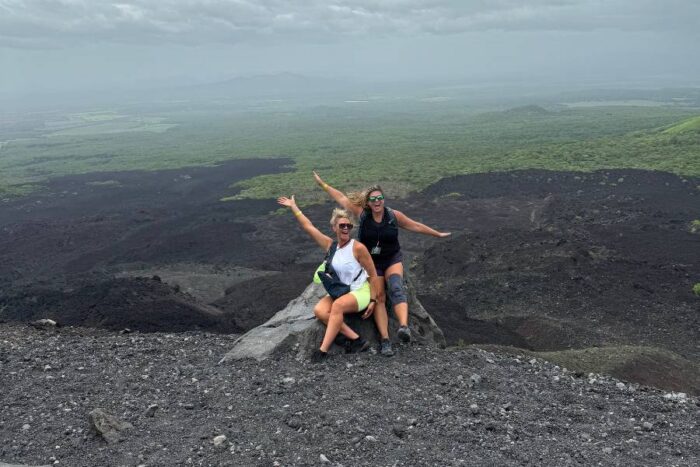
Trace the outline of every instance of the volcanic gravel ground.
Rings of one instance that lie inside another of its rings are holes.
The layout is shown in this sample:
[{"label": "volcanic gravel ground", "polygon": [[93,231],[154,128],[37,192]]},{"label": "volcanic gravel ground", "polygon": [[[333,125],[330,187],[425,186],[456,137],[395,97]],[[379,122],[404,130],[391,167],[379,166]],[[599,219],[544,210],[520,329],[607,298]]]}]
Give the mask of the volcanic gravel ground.
[{"label": "volcanic gravel ground", "polygon": [[[536,350],[556,350],[617,345],[652,346],[670,350],[692,362],[683,367],[692,372],[700,357],[700,299],[692,293],[693,284],[700,281],[700,235],[690,233],[690,222],[700,218],[700,179],[638,170],[606,170],[588,173],[529,170],[450,177],[399,201],[388,195],[387,205],[440,230],[454,232],[453,238],[440,240],[404,231],[399,238],[421,302],[445,333],[448,343],[500,344]],[[0,320],[27,320],[47,317],[68,324],[148,331],[205,330],[215,332],[241,332],[260,324],[300,294],[323,254],[298,226],[294,216],[269,214],[278,208],[274,200],[220,201],[221,196],[238,192],[228,185],[257,174],[285,171],[283,160],[230,161],[215,167],[192,167],[156,172],[95,173],[52,179],[42,193],[0,204]],[[663,372],[663,358],[652,371],[644,362],[619,377],[637,373],[637,380],[700,394],[697,376],[685,385],[685,372]],[[304,212],[322,229],[327,229],[331,204],[304,207]],[[162,271],[164,283],[149,279]],[[135,278],[147,270],[146,279]]]},{"label": "volcanic gravel ground", "polygon": [[[501,356],[475,349],[444,351],[402,346],[396,358],[388,359],[368,353],[335,357],[319,366],[285,357],[261,363],[248,361],[217,365],[218,360],[231,346],[236,336],[195,333],[171,334],[116,334],[99,330],[63,328],[43,332],[21,324],[0,324],[0,408],[0,462],[84,466],[107,465],[365,465],[647,465],[688,466],[700,464],[700,443],[698,436],[699,400],[623,383],[603,376],[575,374],[542,361],[514,356]],[[122,432],[123,441],[110,445],[88,428],[88,413],[98,407],[134,426]],[[216,447],[213,440],[221,434],[227,438]]]},{"label": "volcanic gravel ground", "polygon": [[624,170],[581,174],[533,171],[453,177],[438,182],[423,195],[450,198],[444,209],[432,213],[439,226],[455,222],[445,217],[449,209],[461,213],[466,231],[445,242],[435,242],[424,250],[413,271],[419,280],[418,293],[422,303],[445,332],[448,343],[496,343],[542,350],[550,350],[619,344],[663,346],[695,361],[700,355],[700,299],[692,293],[693,284],[700,280],[700,235],[690,233],[690,222],[700,217],[700,181],[663,173]]},{"label": "volcanic gravel ground", "polygon": [[180,169],[146,172],[142,171],[104,172],[53,178],[38,195],[0,202],[0,287],[7,289],[40,283],[50,288],[104,279],[131,267],[182,262],[222,263],[240,266],[266,264],[268,270],[274,270],[273,258],[279,263],[290,262],[289,256],[279,243],[260,248],[249,236],[256,231],[256,216],[265,216],[277,207],[273,200],[250,200],[221,202],[220,198],[240,192],[229,185],[258,175],[284,171],[287,159],[268,160],[234,160],[212,167],[188,167]]}]

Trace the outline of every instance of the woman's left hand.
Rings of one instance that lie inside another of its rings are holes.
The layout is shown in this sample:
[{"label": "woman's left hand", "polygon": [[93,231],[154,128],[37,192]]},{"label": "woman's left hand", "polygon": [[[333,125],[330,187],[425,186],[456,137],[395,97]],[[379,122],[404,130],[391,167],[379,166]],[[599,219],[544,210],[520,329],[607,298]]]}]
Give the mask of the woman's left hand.
[{"label": "woman's left hand", "polygon": [[292,195],[291,198],[283,197],[279,197],[277,200],[278,204],[282,205],[283,206],[291,208],[296,207],[295,198],[294,200],[294,195]]},{"label": "woman's left hand", "polygon": [[373,314],[376,303],[374,302],[370,302],[364,313],[362,314],[361,319],[365,319],[369,318]]}]

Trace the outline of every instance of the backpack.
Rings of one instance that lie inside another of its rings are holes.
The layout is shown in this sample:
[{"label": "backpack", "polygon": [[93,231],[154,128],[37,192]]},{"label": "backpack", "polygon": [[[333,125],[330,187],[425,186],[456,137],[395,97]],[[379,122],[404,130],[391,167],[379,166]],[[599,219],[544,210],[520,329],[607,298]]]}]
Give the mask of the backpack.
[{"label": "backpack", "polygon": [[[362,229],[364,223],[368,215],[368,211],[364,208],[359,217],[358,235],[358,239],[361,243],[363,238],[361,238],[363,230]],[[387,224],[392,225],[398,228],[398,222],[395,214],[391,208],[385,207],[386,213],[388,216],[388,220]]]},{"label": "backpack", "polygon": [[[332,261],[337,248],[337,241],[333,241],[328,251],[322,264],[320,265],[315,274],[323,285],[326,291],[334,300],[350,292],[350,285],[343,283],[339,278],[332,266]],[[353,283],[363,273],[362,268],[353,280]]]}]

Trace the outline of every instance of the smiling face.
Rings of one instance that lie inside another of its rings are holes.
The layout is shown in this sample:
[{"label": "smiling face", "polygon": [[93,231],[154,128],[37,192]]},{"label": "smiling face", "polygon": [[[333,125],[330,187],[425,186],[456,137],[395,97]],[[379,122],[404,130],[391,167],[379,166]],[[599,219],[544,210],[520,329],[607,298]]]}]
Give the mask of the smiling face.
[{"label": "smiling face", "polygon": [[380,190],[373,190],[368,194],[367,199],[367,204],[373,212],[380,213],[378,212],[383,212],[384,204],[384,193]]},{"label": "smiling face", "polygon": [[350,240],[352,230],[354,226],[351,220],[345,217],[338,217],[335,222],[333,226],[333,230],[336,234],[337,238],[339,244],[343,244]]}]

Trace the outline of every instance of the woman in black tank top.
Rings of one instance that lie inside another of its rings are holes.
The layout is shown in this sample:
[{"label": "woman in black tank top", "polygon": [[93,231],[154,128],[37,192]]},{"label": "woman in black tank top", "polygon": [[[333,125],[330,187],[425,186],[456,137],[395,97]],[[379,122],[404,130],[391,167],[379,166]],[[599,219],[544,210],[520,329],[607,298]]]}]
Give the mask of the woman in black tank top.
[{"label": "woman in black tank top", "polygon": [[[404,272],[398,234],[399,228],[440,238],[449,237],[450,233],[437,231],[410,218],[401,212],[385,207],[383,190],[377,185],[366,190],[359,199],[351,199],[342,192],[325,183],[317,173],[312,172],[316,181],[336,202],[359,218],[358,240],[365,245],[370,252],[379,276],[383,276],[392,306],[400,326],[397,334],[400,340],[408,343],[411,339],[411,332],[409,326],[407,297],[403,281]],[[386,294],[380,294],[375,312],[378,319],[383,315],[387,319],[383,329],[388,329],[388,318],[386,314]]]}]

